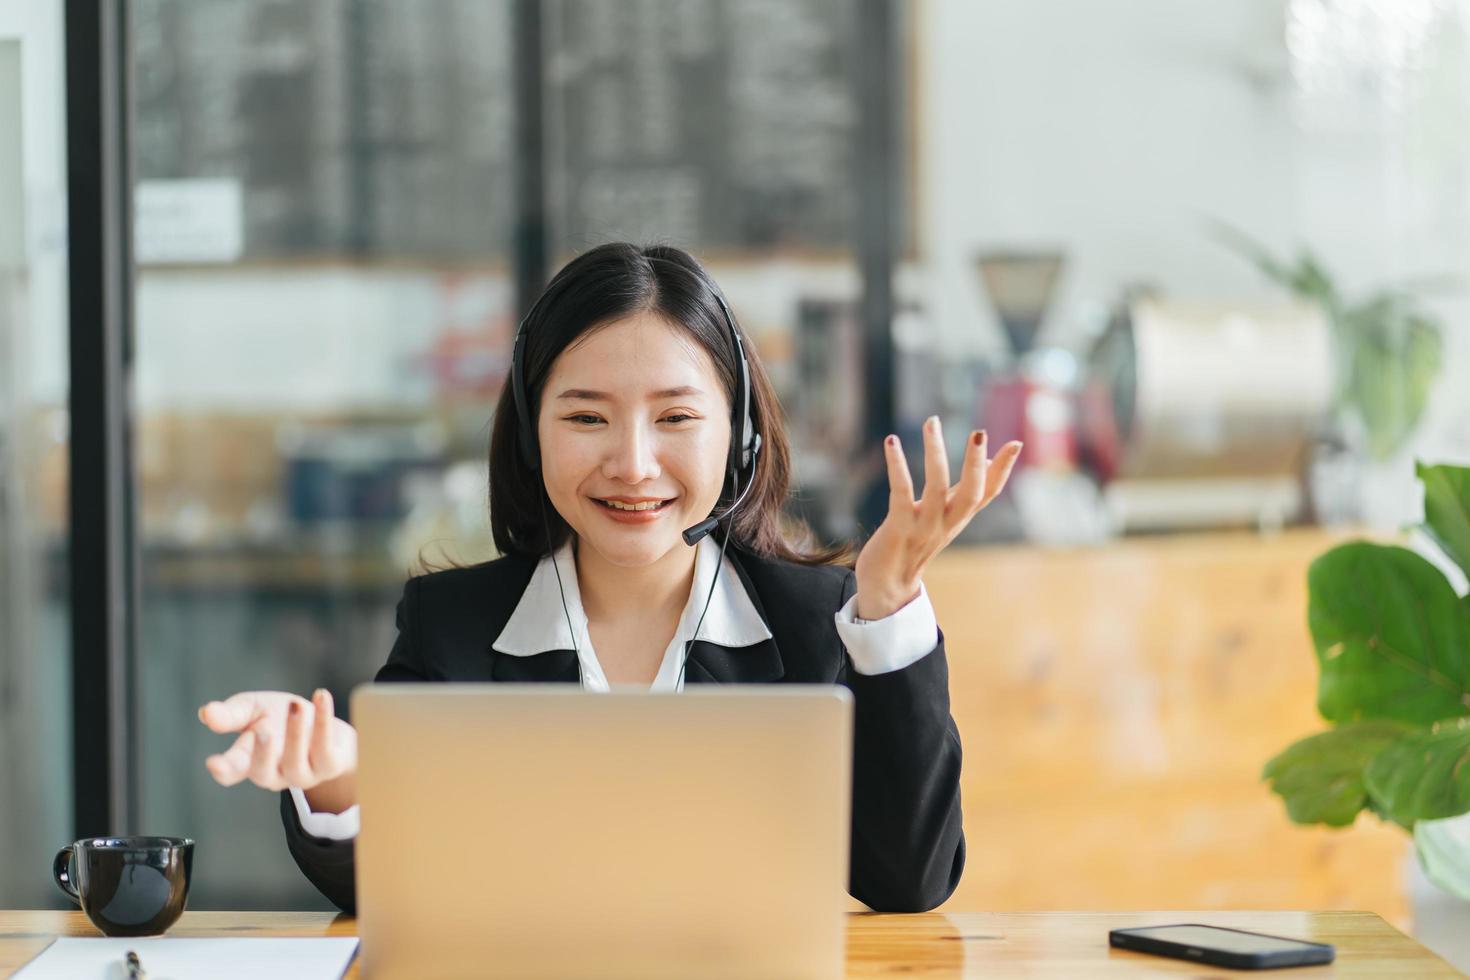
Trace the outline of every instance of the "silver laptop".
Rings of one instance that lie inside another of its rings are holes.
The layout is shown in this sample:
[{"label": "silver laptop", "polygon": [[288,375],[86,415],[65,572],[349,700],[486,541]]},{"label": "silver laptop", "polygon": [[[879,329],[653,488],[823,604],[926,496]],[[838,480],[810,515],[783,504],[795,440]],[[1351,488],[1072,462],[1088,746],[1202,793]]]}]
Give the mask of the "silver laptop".
[{"label": "silver laptop", "polygon": [[431,977],[830,978],[843,975],[848,874],[852,729],[852,698],[844,688],[759,686],[601,694],[536,685],[395,685],[360,686],[352,696],[352,719],[359,732],[360,834],[355,855],[362,974],[368,978]]}]

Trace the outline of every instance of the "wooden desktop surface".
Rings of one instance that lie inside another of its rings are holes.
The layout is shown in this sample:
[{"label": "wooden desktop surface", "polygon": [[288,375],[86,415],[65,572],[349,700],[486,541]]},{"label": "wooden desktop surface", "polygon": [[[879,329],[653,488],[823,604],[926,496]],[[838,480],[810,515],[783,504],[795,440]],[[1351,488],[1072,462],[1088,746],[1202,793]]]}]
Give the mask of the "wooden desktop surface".
[{"label": "wooden desktop surface", "polygon": [[[1416,978],[1460,977],[1453,968],[1372,912],[1176,911],[1172,912],[1048,912],[893,915],[853,913],[849,920],[847,959],[849,977],[916,976],[939,978],[964,976],[1050,978],[1166,976],[1239,977],[1239,972],[1108,948],[1107,932],[1112,928],[1193,922],[1250,930],[1333,944],[1338,951],[1335,964],[1291,970],[1291,977]],[[316,912],[188,912],[167,935],[178,937],[233,936],[355,936],[356,919]],[[8,976],[59,936],[98,936],[81,912],[43,911],[0,911],[0,976]],[[358,977],[356,964],[346,976]]]}]

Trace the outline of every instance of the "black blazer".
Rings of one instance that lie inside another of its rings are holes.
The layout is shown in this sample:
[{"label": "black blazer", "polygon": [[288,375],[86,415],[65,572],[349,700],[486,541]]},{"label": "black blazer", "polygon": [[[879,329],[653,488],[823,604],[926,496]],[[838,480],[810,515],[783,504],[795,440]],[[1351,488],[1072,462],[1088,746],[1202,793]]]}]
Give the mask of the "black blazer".
[{"label": "black blazer", "polygon": [[[693,643],[686,669],[685,683],[840,683],[850,688],[856,705],[849,893],[877,912],[924,912],[944,902],[959,882],[965,859],[960,796],[961,743],[949,709],[947,665],[941,632],[934,650],[905,669],[872,676],[857,673],[840,641],[832,616],[856,590],[854,572],[837,566],[808,566],[756,556],[732,545],[726,552],[773,638],[737,652],[702,640]],[[409,580],[397,608],[398,636],[386,663],[376,675],[377,682],[579,682],[575,652],[561,649],[527,657],[502,654],[491,648],[526,589],[536,564],[534,560],[509,556],[475,567],[438,572]],[[289,850],[307,877],[331,901],[349,914],[355,910],[354,842],[321,840],[304,833],[289,793],[282,793],[281,808]]]}]

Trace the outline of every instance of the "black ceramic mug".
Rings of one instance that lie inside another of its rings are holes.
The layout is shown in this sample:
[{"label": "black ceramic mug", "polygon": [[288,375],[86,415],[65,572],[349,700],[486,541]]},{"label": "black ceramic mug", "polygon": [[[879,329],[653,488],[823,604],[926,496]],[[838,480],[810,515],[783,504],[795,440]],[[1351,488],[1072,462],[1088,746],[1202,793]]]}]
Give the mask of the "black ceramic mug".
[{"label": "black ceramic mug", "polygon": [[192,870],[193,840],[185,838],[163,837],[102,837],[81,839],[59,850],[52,868],[57,885],[80,907],[104,935],[122,937],[157,935],[166,931],[184,911]]}]

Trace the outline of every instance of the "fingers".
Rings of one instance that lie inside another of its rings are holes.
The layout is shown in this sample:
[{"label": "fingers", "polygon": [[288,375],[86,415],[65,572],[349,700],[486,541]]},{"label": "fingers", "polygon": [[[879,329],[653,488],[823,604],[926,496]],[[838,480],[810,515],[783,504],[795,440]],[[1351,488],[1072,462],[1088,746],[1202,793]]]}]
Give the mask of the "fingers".
[{"label": "fingers", "polygon": [[955,489],[952,502],[957,510],[967,517],[979,509],[987,489],[986,476],[990,466],[987,456],[988,435],[984,430],[972,433],[968,441],[963,463],[961,478]]},{"label": "fingers", "polygon": [[943,442],[940,421],[937,415],[927,419],[923,429],[925,464],[925,486],[920,503],[920,519],[936,525],[942,522],[945,504],[950,486],[948,459]]},{"label": "fingers", "polygon": [[906,518],[912,515],[914,504],[914,490],[912,481],[899,439],[896,435],[889,435],[884,441],[884,451],[890,487],[890,501],[889,510],[890,516],[900,516]]},{"label": "fingers", "polygon": [[219,784],[230,787],[247,778],[261,787],[276,790],[291,786],[309,788],[322,781],[324,766],[330,768],[333,757],[329,740],[331,735],[332,705],[330,695],[320,689],[311,702],[285,692],[246,692],[222,701],[210,702],[198,710],[201,720],[215,731],[238,731],[242,732],[228,751],[206,758],[206,768]]},{"label": "fingers", "polygon": [[255,742],[255,733],[248,730],[239,736],[230,748],[223,753],[210,756],[206,760],[206,768],[217,782],[224,786],[233,786],[245,778],[249,770]]},{"label": "fingers", "polygon": [[222,733],[242,731],[258,720],[262,712],[262,707],[254,692],[244,692],[232,696],[224,701],[211,701],[199,709],[198,716],[201,722],[215,732]]},{"label": "fingers", "polygon": [[277,790],[286,788],[280,774],[281,742],[280,733],[274,735],[267,726],[262,725],[256,731],[255,745],[247,775],[253,784],[269,790]]},{"label": "fingers", "polygon": [[329,778],[336,775],[331,742],[331,729],[334,716],[334,703],[331,693],[323,687],[314,692],[312,702],[314,717],[311,735],[310,757],[313,768],[322,771]]},{"label": "fingers", "polygon": [[285,731],[285,741],[281,754],[279,775],[287,785],[310,789],[316,781],[309,758],[311,719],[314,713],[313,707],[294,699],[288,707]]},{"label": "fingers", "polygon": [[949,468],[938,416],[927,419],[924,428],[926,486],[919,502],[914,502],[912,481],[897,436],[886,437],[884,447],[890,486],[889,513],[859,557],[860,575],[864,557],[876,554],[881,557],[869,559],[869,567],[888,565],[880,574],[905,583],[918,577],[928,561],[958,535],[972,518],[1002,491],[1023,447],[1019,441],[1008,442],[993,459],[988,459],[988,434],[983,430],[973,432],[967,442],[959,484],[949,487]]},{"label": "fingers", "polygon": [[1004,446],[989,467],[989,471],[986,475],[986,490],[981,502],[982,508],[998,495],[1004,487],[1021,452],[1022,442],[1014,441]]},{"label": "fingers", "polygon": [[[955,502],[984,505],[1001,491],[1024,446],[1018,439],[1008,442],[992,459],[988,459],[988,433],[984,430],[975,430],[967,442],[960,481],[952,489],[949,484],[949,467],[938,416],[932,416],[924,423],[925,485],[922,496],[916,501],[922,509],[942,499],[951,504]],[[890,511],[901,511],[901,505],[915,503],[913,485],[901,445],[896,435],[889,435],[883,443],[890,486]]]},{"label": "fingers", "polygon": [[[949,467],[942,440],[942,434],[938,417],[932,415],[924,424],[923,431],[925,466],[925,486],[922,498],[918,500],[920,516],[935,523],[942,518],[944,505],[949,489]],[[890,435],[883,441],[890,487],[890,515],[908,515],[914,512],[915,499],[913,483],[900,441],[896,435]]]}]

